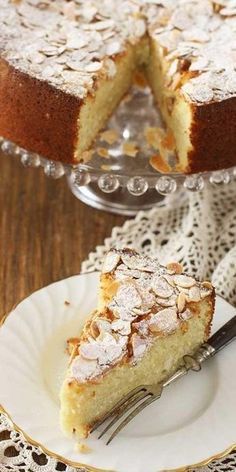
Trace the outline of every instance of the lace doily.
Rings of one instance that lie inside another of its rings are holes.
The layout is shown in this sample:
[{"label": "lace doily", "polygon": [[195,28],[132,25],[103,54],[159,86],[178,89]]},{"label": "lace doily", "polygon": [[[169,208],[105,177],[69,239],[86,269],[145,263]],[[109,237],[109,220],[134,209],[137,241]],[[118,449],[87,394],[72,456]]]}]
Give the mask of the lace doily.
[{"label": "lace doily", "polygon": [[115,227],[110,238],[105,239],[104,246],[98,246],[95,252],[90,253],[88,260],[82,264],[82,272],[87,272],[95,270],[100,270],[102,261],[107,250],[111,247],[132,247],[139,251],[159,258],[160,262],[164,264],[171,261],[178,261],[182,263],[185,271],[200,279],[211,279],[216,289],[217,293],[234,305],[236,305],[236,186],[234,181],[226,186],[218,187],[208,187],[200,193],[189,193],[188,198],[180,201],[180,205],[173,206],[171,200],[168,205],[145,212],[139,212],[135,219],[126,221],[123,227]]},{"label": "lace doily", "polygon": [[[190,194],[186,200],[180,202],[178,206],[174,206],[170,203],[163,207],[154,209],[148,212],[140,212],[135,219],[126,221],[123,227],[117,227],[113,229],[111,237],[105,240],[104,245],[97,248],[82,265],[82,272],[99,270],[105,253],[110,247],[132,247],[147,254],[158,256],[161,262],[166,263],[173,260],[181,262],[187,272],[201,279],[207,279],[211,278],[218,294],[222,296],[232,304],[236,304],[236,186],[234,182],[226,186],[218,187],[207,187],[203,192]],[[14,471],[21,472],[54,472],[58,471],[73,472],[88,472],[87,468],[75,468],[45,454],[41,448],[28,443],[21,432],[15,431],[11,421],[4,413],[0,414],[0,472]],[[222,458],[214,460],[206,466],[187,469],[192,472],[236,472],[236,450]]]}]

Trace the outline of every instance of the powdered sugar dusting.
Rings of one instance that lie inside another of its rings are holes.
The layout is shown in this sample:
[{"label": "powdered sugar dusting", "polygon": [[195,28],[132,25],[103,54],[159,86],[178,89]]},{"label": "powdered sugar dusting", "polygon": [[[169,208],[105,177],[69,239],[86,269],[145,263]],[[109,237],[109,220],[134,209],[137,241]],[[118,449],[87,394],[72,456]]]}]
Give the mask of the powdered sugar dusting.
[{"label": "powdered sugar dusting", "polygon": [[68,2],[64,0],[45,0],[41,2],[34,0],[23,0],[16,2],[9,0],[2,0],[0,12],[1,32],[1,55],[17,68],[36,78],[47,81],[54,86],[80,98],[85,97],[88,92],[93,89],[94,81],[99,74],[105,77],[113,77],[116,73],[116,67],[113,61],[114,56],[123,52],[129,42],[135,44],[145,32],[146,28],[145,22],[140,18],[140,5],[138,0],[123,0],[121,8],[117,8],[116,0],[76,0]]},{"label": "powdered sugar dusting", "polygon": [[179,0],[171,2],[161,1],[146,7],[146,12],[149,34],[156,40],[167,60],[171,65],[168,69],[166,79],[167,85],[174,84],[176,75],[180,73],[184,79],[176,82],[187,100],[200,104],[210,103],[212,101],[220,101],[236,95],[236,70],[235,66],[236,54],[236,30],[235,25],[236,9],[234,0],[221,1],[209,0]]},{"label": "powdered sugar dusting", "polygon": [[[145,354],[157,337],[170,335],[178,329],[181,324],[193,316],[189,303],[197,302],[213,292],[210,282],[199,283],[191,277],[182,273],[182,268],[180,264],[171,263],[166,268],[160,265],[157,260],[142,256],[131,250],[114,250],[108,252],[105,260],[102,277],[109,280],[118,281],[117,291],[105,308],[107,315],[98,313],[94,316],[90,328],[85,328],[85,332],[78,348],[78,353],[71,365],[71,376],[81,382],[94,378],[107,371],[110,366],[115,365],[124,359],[135,365]],[[122,272],[126,274],[122,279]]]},{"label": "powdered sugar dusting", "polygon": [[180,322],[177,316],[177,310],[175,309],[170,308],[166,308],[160,311],[151,318],[149,322],[149,326],[152,332],[158,332],[171,333],[177,329],[180,323]]},{"label": "powdered sugar dusting", "polygon": [[68,2],[64,0],[45,0],[41,2],[34,0],[23,0],[16,2],[9,0],[2,0],[0,12],[1,32],[1,55],[17,68],[38,79],[45,80],[55,87],[81,98],[85,97],[93,89],[96,78],[101,76],[111,78],[116,74],[115,56],[126,50],[128,43],[135,45],[148,32],[156,41],[170,63],[166,73],[166,84],[174,89],[179,87],[187,100],[200,104],[223,100],[236,95],[236,72],[235,68],[236,50],[236,33],[235,22],[236,10],[234,0],[178,0],[174,1],[160,0],[122,0],[118,9],[116,0],[76,0]]}]

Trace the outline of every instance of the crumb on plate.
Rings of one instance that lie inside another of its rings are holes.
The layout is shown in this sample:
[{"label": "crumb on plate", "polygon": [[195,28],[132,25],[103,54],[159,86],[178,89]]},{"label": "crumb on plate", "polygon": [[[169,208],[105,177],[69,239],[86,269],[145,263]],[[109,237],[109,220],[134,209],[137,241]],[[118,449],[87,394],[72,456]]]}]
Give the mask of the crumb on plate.
[{"label": "crumb on plate", "polygon": [[80,442],[76,444],[75,447],[76,452],[79,452],[85,454],[90,453],[92,450],[89,446],[83,443],[80,443]]}]

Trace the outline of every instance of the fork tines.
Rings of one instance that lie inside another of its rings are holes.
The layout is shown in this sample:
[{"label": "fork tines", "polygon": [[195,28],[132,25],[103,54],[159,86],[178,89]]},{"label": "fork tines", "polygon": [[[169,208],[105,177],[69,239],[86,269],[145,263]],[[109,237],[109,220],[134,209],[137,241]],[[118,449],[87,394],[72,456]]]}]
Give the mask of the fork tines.
[{"label": "fork tines", "polygon": [[92,432],[94,431],[108,420],[112,420],[104,427],[102,431],[99,435],[98,439],[105,435],[106,432],[111,429],[113,425],[117,423],[121,418],[133,408],[134,408],[123,420],[117,427],[111,435],[106,443],[108,445],[114,438],[135,416],[156,399],[156,395],[155,395],[147,388],[149,387],[144,385],[138,387],[134,389],[130,392],[124,397],[100,420],[95,423],[91,431]]}]

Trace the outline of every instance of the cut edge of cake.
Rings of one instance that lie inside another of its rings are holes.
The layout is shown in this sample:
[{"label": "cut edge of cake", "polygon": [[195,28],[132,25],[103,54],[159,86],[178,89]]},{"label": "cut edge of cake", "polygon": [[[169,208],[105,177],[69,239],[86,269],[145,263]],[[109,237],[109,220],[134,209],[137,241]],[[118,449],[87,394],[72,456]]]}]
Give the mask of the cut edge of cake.
[{"label": "cut edge of cake", "polygon": [[173,263],[164,268],[157,260],[141,256],[131,250],[112,250],[107,255],[101,276],[98,308],[88,320],[79,338],[74,341],[70,364],[60,395],[61,403],[61,425],[65,434],[77,437],[86,437],[94,424],[100,418],[133,388],[141,384],[151,384],[161,382],[178,368],[185,354],[192,354],[204,342],[208,339],[214,310],[215,292],[210,282],[199,283],[189,276],[182,273],[181,265]]},{"label": "cut edge of cake", "polygon": [[148,60],[149,43],[148,39],[145,35],[136,45],[127,44],[124,51],[116,56],[113,60],[115,64],[115,74],[110,76],[102,73],[98,75],[94,85],[94,91],[86,97],[81,107],[78,122],[78,139],[74,159],[78,162],[81,160],[85,162],[90,159],[90,153],[85,152],[89,150],[97,137],[99,131],[104,128],[109,118],[125,95],[130,89],[133,82],[136,71],[146,64]]}]

